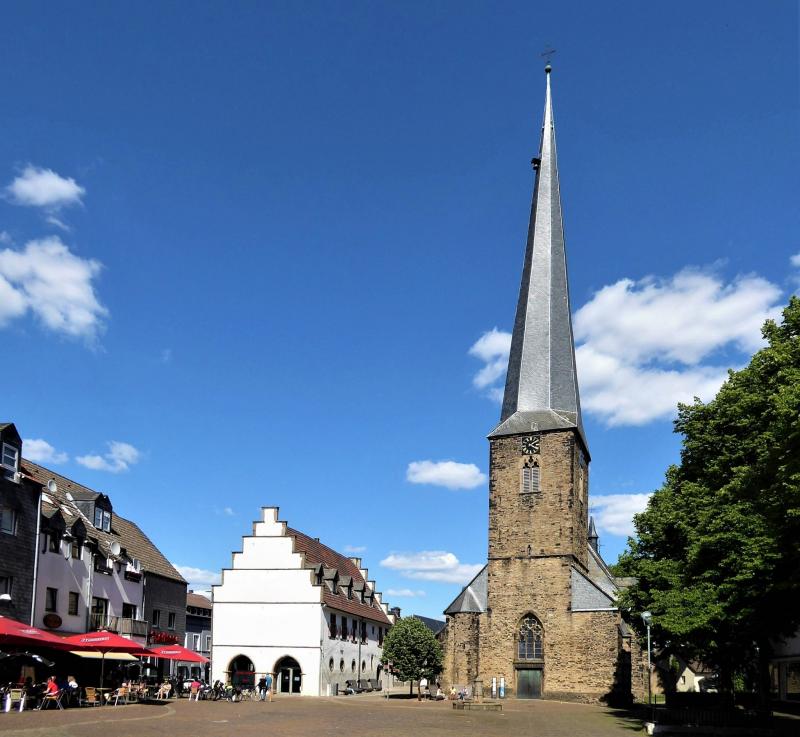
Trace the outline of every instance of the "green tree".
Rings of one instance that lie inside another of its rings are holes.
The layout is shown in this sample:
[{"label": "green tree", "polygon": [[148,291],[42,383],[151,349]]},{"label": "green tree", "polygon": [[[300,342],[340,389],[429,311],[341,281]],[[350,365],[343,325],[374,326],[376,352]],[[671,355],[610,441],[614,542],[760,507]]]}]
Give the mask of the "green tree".
[{"label": "green tree", "polygon": [[621,603],[636,612],[650,610],[653,614],[654,643],[702,660],[720,670],[723,688],[730,692],[735,674],[743,674],[757,662],[758,678],[763,685],[772,638],[790,635],[800,624],[800,499],[800,300],[794,296],[784,311],[781,325],[769,320],[762,331],[768,345],[754,355],[748,367],[731,373],[713,401],[680,406],[674,429],[683,435],[681,463],[668,469],[664,485],[653,494],[646,510],[635,518],[636,535],[619,561],[620,574],[637,577],[637,583],[624,592]]},{"label": "green tree", "polygon": [[419,682],[423,677],[431,680],[441,672],[443,659],[441,646],[430,629],[424,625],[422,621],[413,617],[407,617],[397,621],[388,632],[384,640],[382,660],[384,664],[392,663],[392,671],[401,681],[410,681],[413,694],[413,682]]}]

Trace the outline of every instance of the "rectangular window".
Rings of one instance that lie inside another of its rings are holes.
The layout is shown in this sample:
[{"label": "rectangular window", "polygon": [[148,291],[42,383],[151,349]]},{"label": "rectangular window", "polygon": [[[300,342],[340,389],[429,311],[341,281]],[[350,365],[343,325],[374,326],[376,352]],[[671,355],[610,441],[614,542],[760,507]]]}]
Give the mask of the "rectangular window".
[{"label": "rectangular window", "polygon": [[152,612],[152,625],[156,628],[160,627],[160,617],[161,611],[155,608]]},{"label": "rectangular window", "polygon": [[330,614],[329,635],[330,638],[333,639],[337,637],[337,629],[336,614]]},{"label": "rectangular window", "polygon": [[136,619],[137,611],[137,606],[129,603],[123,603],[122,608],[122,617],[129,619]]},{"label": "rectangular window", "polygon": [[18,470],[19,449],[15,446],[3,442],[2,447],[2,460],[0,461],[0,465],[12,473]]},{"label": "rectangular window", "polygon": [[12,595],[12,586],[13,580],[11,576],[0,575],[0,594],[5,594]]},{"label": "rectangular window", "polygon": [[78,592],[69,592],[68,605],[68,614],[72,616],[78,616],[79,600],[79,596]]},{"label": "rectangular window", "polygon": [[50,552],[60,552],[60,536],[56,533],[50,533],[48,536],[48,548]]},{"label": "rectangular window", "polygon": [[530,466],[526,465],[522,470],[522,493],[535,493],[540,491],[540,470],[538,466]]},{"label": "rectangular window", "polygon": [[102,528],[103,515],[103,511],[95,506],[94,515],[94,527],[98,529]]},{"label": "rectangular window", "polygon": [[194,634],[193,637],[192,649],[195,651],[199,651],[200,647],[200,643],[201,639],[199,634]]},{"label": "rectangular window", "polygon": [[71,558],[80,560],[82,556],[82,546],[80,540],[74,539],[71,543]]},{"label": "rectangular window", "polygon": [[111,533],[111,514],[108,512],[103,512],[102,525],[102,529],[107,532]]},{"label": "rectangular window", "polygon": [[346,641],[348,633],[347,619],[345,616],[341,616],[341,639]]},{"label": "rectangular window", "polygon": [[206,634],[205,639],[205,651],[210,653],[211,649],[211,636]]},{"label": "rectangular window", "polygon": [[108,613],[108,600],[100,597],[92,597],[91,617],[91,621],[90,625],[91,629],[96,630],[105,627],[107,624],[106,620]]},{"label": "rectangular window", "polygon": [[57,597],[58,591],[57,589],[48,587],[46,588],[45,607],[45,611],[52,612],[57,612]]},{"label": "rectangular window", "polygon": [[175,629],[175,624],[176,616],[174,612],[169,612],[168,615],[168,629],[173,630]]},{"label": "rectangular window", "polygon": [[367,642],[367,625],[365,621],[361,621],[361,644],[366,644]]},{"label": "rectangular window", "polygon": [[0,507],[0,532],[11,535],[16,535],[16,512],[8,507]]}]

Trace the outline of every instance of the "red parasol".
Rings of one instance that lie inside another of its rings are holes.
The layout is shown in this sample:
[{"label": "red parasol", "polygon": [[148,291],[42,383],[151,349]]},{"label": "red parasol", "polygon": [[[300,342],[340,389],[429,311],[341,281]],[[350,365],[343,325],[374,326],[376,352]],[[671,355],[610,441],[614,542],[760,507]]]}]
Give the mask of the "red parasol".
[{"label": "red parasol", "polygon": [[61,649],[67,649],[64,639],[37,628],[7,617],[0,616],[0,643],[18,646],[31,646],[38,645]]},{"label": "red parasol", "polygon": [[108,631],[98,631],[83,634],[79,634],[64,638],[62,642],[67,644],[71,650],[93,650],[101,653],[101,674],[100,687],[103,683],[105,654],[109,652],[123,652],[138,655],[153,655],[148,649],[136,642]]},{"label": "red parasol", "polygon": [[207,658],[195,652],[177,644],[166,645],[155,647],[150,647],[148,653],[157,657],[179,661],[200,663],[204,664],[210,662]]}]

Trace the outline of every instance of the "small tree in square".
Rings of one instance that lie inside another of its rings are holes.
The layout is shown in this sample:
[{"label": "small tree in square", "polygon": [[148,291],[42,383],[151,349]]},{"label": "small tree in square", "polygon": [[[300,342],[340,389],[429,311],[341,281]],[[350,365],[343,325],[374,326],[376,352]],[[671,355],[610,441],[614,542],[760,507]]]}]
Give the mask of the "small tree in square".
[{"label": "small tree in square", "polygon": [[431,630],[421,621],[413,617],[399,619],[386,635],[383,646],[382,662],[386,665],[391,662],[391,672],[402,681],[411,681],[411,693],[413,693],[413,683],[425,678],[431,680],[441,672],[443,659],[441,646]]}]

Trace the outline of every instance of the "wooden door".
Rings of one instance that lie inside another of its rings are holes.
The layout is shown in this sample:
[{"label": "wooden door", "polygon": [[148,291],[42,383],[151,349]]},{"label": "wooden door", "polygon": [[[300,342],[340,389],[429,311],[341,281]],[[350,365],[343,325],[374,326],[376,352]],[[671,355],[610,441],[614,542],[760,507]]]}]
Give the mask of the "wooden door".
[{"label": "wooden door", "polygon": [[542,672],[540,669],[521,669],[516,671],[516,677],[517,683],[516,694],[517,698],[526,699],[541,698]]}]

